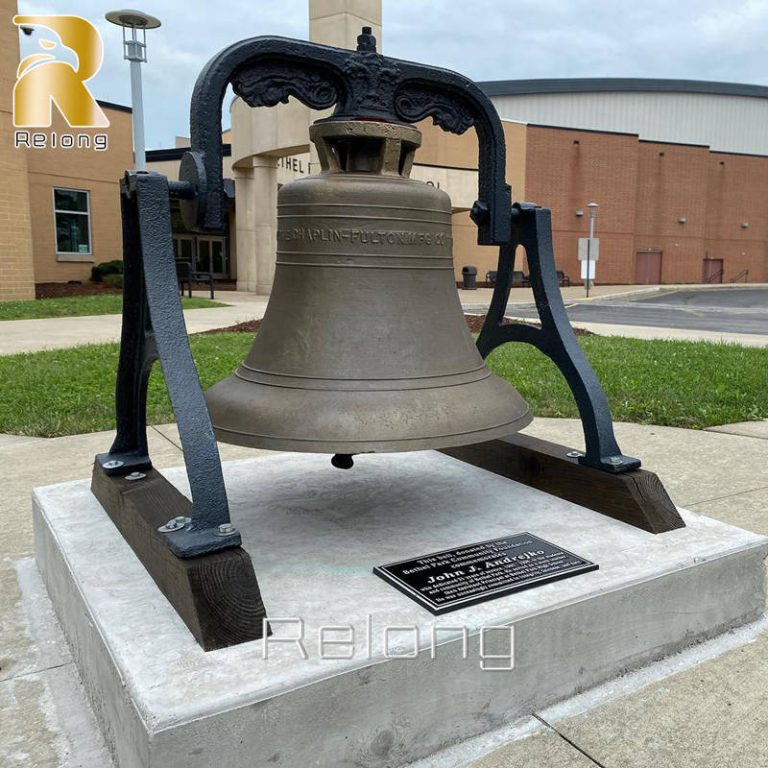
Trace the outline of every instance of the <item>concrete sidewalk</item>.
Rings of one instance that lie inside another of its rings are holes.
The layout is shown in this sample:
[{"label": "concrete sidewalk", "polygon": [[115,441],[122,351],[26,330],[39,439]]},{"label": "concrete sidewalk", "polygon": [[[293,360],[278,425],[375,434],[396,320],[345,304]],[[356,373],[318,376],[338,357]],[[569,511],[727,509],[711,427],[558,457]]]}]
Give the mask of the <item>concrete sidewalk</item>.
[{"label": "concrete sidewalk", "polygon": [[[121,335],[121,315],[90,316],[7,321],[0,322],[0,355],[5,355],[118,341]],[[230,306],[186,310],[184,314],[188,332],[193,333],[229,326],[245,321],[263,318],[270,297],[253,293],[236,291],[218,291],[215,299]],[[466,305],[488,307],[492,294],[492,289],[479,289],[475,291],[458,291],[460,299]],[[533,300],[532,290],[520,288],[512,291],[509,304],[530,304]],[[594,289],[598,295],[624,294],[637,290],[636,286],[608,286]],[[581,288],[564,288],[564,297],[575,300]],[[192,293],[196,297],[207,298],[208,294],[204,290]]]},{"label": "concrete sidewalk", "polygon": [[[5,355],[119,341],[121,329],[121,315],[102,315],[77,317],[6,321],[0,322],[0,355]],[[220,291],[216,296],[217,301],[230,305],[218,308],[186,310],[184,314],[189,334],[232,325],[264,316],[269,297],[248,292]],[[574,323],[602,335],[619,335],[640,338],[671,338],[717,340],[727,340],[748,345],[763,345],[768,343],[768,337],[737,334],[724,335],[702,332],[600,324]],[[677,286],[596,286],[589,300],[673,289]],[[488,309],[493,289],[481,288],[473,291],[458,290],[459,299],[466,311],[481,313]],[[514,288],[511,292],[509,304],[511,317],[515,306],[533,304],[534,298],[530,288]],[[583,286],[562,288],[563,299],[568,303],[585,300]],[[192,294],[206,299],[208,293],[201,291]]]},{"label": "concrete sidewalk", "polygon": [[[618,336],[641,339],[658,339],[688,341],[703,341],[719,343],[732,343],[744,346],[768,347],[768,335],[726,332],[657,326],[634,325],[603,322],[590,322],[572,319],[571,324],[575,328],[584,329],[603,336]],[[716,285],[598,286],[594,287],[589,298],[585,298],[583,285],[560,289],[566,306],[610,299],[624,299],[645,294],[662,293],[672,293],[678,290],[712,291],[744,288],[744,284],[724,285]],[[480,313],[487,311],[492,293],[491,289],[479,289],[475,291],[466,291],[459,289],[459,296],[466,311]],[[533,321],[531,317],[518,316],[515,311],[516,307],[531,306],[535,303],[531,289],[512,289],[506,317],[527,322]],[[762,283],[753,287],[765,287]]]},{"label": "concrete sidewalk", "polygon": [[[766,768],[768,762],[765,736],[768,726],[768,634],[764,624],[743,629],[553,707],[524,722],[501,729],[422,763],[425,768],[507,768],[539,768],[543,766],[627,768]],[[106,768],[111,764],[34,564],[30,504],[30,487],[89,476],[93,455],[109,447],[112,432],[62,438],[0,440],[0,465],[4,467],[5,490],[0,500],[0,709],[0,764],[5,768]],[[641,457],[646,467],[659,473],[676,504],[732,524],[768,535],[768,423],[764,421],[696,431],[618,423],[617,433],[624,452]],[[150,449],[158,468],[181,465],[183,461],[175,425],[150,428]],[[584,447],[578,420],[538,419],[525,431],[576,448]],[[259,455],[253,450],[221,445],[223,460]]]},{"label": "concrete sidewalk", "polygon": [[[4,321],[0,322],[0,355],[12,354],[119,341],[122,322],[121,315],[90,316]],[[194,333],[232,325],[245,321],[263,317],[269,297],[252,294],[241,294],[233,291],[218,293],[216,300],[229,305],[224,307],[191,309],[184,312],[188,333]],[[195,296],[207,299],[208,293],[196,291]]]},{"label": "concrete sidewalk", "polygon": [[[768,335],[718,332],[714,331],[647,326],[625,325],[576,321],[571,321],[572,327],[587,330],[602,336],[615,336],[639,339],[652,339],[686,341],[703,341],[717,343],[728,343],[754,347],[768,347]],[[515,316],[514,307],[507,314],[508,318],[531,322],[530,318],[520,318]]]}]

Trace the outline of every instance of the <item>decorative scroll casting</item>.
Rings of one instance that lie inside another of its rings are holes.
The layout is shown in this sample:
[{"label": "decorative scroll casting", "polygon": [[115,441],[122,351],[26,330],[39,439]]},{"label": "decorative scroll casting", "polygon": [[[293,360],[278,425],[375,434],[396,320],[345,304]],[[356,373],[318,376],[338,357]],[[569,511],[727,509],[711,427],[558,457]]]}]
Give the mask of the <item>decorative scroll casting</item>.
[{"label": "decorative scroll casting", "polygon": [[406,84],[397,91],[394,103],[394,109],[398,117],[408,122],[416,123],[431,116],[434,123],[446,131],[457,134],[462,134],[475,124],[475,114],[464,100],[442,93],[438,95],[425,87]]},{"label": "decorative scroll casting", "polygon": [[349,80],[351,86],[345,111],[354,111],[364,115],[367,110],[393,113],[394,94],[401,76],[400,67],[376,53],[364,52],[353,55],[345,63],[343,69]]},{"label": "decorative scroll casting", "polygon": [[221,106],[228,84],[251,106],[273,106],[293,96],[314,110],[337,106],[331,120],[369,119],[390,122],[416,122],[429,116],[444,130],[460,134],[473,126],[478,134],[478,203],[473,219],[478,227],[478,243],[499,245],[510,240],[509,208],[511,204],[509,189],[505,181],[505,145],[501,122],[489,98],[475,83],[454,72],[405,61],[391,59],[376,53],[374,36],[365,27],[357,52],[280,38],[255,38],[234,44],[212,59],[198,78],[192,98],[190,120],[192,147],[186,163],[182,163],[181,179],[196,189],[195,200],[185,202],[181,211],[188,228],[202,232],[220,231],[225,225],[226,207],[222,174]]},{"label": "decorative scroll casting", "polygon": [[313,109],[328,109],[338,102],[341,96],[341,90],[335,77],[330,73],[319,68],[284,60],[275,59],[260,62],[257,67],[244,67],[232,77],[233,90],[251,107],[265,106],[269,107],[288,102],[289,97],[293,96]]}]

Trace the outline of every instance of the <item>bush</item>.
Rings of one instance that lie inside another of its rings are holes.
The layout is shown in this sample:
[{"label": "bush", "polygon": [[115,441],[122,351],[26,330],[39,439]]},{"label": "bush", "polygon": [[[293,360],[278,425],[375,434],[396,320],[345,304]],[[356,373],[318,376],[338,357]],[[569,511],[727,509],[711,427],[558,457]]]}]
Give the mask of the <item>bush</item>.
[{"label": "bush", "polygon": [[[120,260],[111,260],[113,261],[106,262],[93,266],[91,270],[91,280],[94,282],[104,282],[104,278],[109,275],[122,275],[123,271],[123,262]],[[122,280],[120,284],[122,285]]]},{"label": "bush", "polygon": [[106,274],[103,279],[103,283],[110,288],[117,288],[122,289],[123,285],[123,275],[111,273],[112,274]]}]

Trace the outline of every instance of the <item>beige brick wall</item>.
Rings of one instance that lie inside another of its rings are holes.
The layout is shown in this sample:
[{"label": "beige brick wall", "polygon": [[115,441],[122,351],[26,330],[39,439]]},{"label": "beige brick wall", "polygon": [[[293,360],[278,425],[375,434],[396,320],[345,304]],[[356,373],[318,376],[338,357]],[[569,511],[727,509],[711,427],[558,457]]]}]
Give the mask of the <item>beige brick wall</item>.
[{"label": "beige brick wall", "polygon": [[15,0],[0,0],[0,81],[0,301],[28,299],[34,297],[34,284],[30,210],[27,179],[27,161],[24,153],[15,149],[13,145],[12,102],[12,91],[19,59],[18,30],[10,21],[16,10]]},{"label": "beige brick wall", "polygon": [[[127,111],[103,107],[111,123],[108,129],[109,150],[102,152],[86,149],[15,149],[12,119],[12,91],[19,60],[18,29],[9,21],[16,11],[16,0],[0,0],[0,10],[5,20],[0,27],[0,179],[0,300],[34,298],[34,283],[89,279],[91,264],[121,258],[121,235],[119,181],[124,171],[132,165],[131,115]],[[86,262],[66,261],[56,255],[53,210],[53,187],[63,187],[86,190],[90,193],[92,257]],[[98,133],[89,129],[71,129],[55,108],[51,129],[40,129],[40,133]]]},{"label": "beige brick wall", "polygon": [[[416,156],[417,162],[422,163],[470,169],[478,169],[478,144],[476,132],[472,128],[461,135],[451,134],[434,125],[430,119],[420,122],[417,127],[422,131],[422,145]],[[483,282],[487,271],[496,270],[498,259],[498,248],[477,245],[477,228],[470,218],[468,211],[458,211],[452,216],[454,269],[457,282],[462,280],[462,267],[470,264],[478,267],[478,281]],[[506,178],[512,189],[513,201],[525,200],[526,168],[526,125],[504,121],[503,125],[506,145]]]},{"label": "beige brick wall", "polygon": [[[104,106],[104,110],[111,124],[104,132],[108,133],[109,148],[106,152],[89,149],[36,149],[22,150],[28,155],[29,177],[29,194],[32,207],[32,236],[36,282],[65,282],[69,280],[89,280],[92,264],[122,258],[122,245],[119,188],[119,182],[126,169],[132,167],[131,113]],[[67,261],[56,254],[52,190],[56,187],[88,190],[90,199],[91,239],[91,256],[84,262]],[[72,132],[55,109],[51,131]],[[99,131],[78,128],[79,133],[95,134]]]}]

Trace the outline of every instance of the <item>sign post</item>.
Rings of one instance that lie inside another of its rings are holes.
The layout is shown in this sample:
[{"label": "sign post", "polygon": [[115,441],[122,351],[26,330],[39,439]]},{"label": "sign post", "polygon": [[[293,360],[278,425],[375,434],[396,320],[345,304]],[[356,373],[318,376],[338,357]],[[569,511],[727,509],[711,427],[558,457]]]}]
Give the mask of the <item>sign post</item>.
[{"label": "sign post", "polygon": [[581,277],[584,282],[586,290],[586,296],[589,297],[590,288],[594,283],[596,271],[596,264],[599,259],[599,249],[600,243],[599,238],[579,238],[578,245],[578,256],[581,266]]},{"label": "sign post", "polygon": [[[586,205],[589,210],[589,236],[586,247],[586,272],[582,266],[582,276],[584,280],[586,293],[586,297],[589,298],[591,284],[594,279],[594,270],[591,263],[597,261],[598,255],[597,250],[594,249],[595,242],[595,224],[599,205],[595,202],[591,202]],[[581,239],[580,241],[580,252],[579,259],[582,260],[581,253]]]}]

